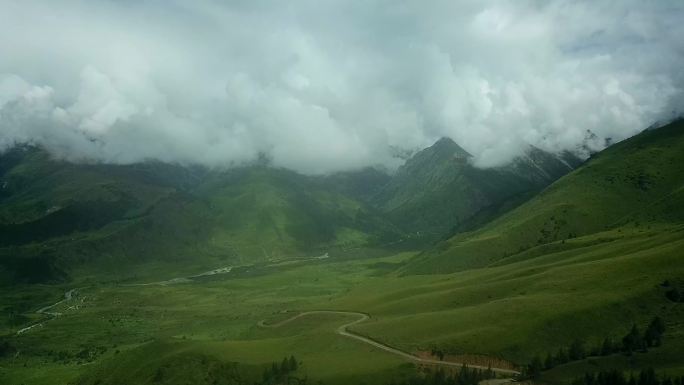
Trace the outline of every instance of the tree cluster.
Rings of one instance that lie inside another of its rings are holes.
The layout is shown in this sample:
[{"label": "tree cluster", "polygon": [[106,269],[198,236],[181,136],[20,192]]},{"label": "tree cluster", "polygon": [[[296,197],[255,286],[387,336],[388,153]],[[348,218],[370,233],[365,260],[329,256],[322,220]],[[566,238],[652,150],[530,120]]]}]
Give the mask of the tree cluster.
[{"label": "tree cluster", "polygon": [[662,283],[662,287],[669,288],[665,293],[666,298],[673,302],[680,303],[684,303],[684,290],[679,288],[671,283],[668,279]]},{"label": "tree cluster", "polygon": [[662,341],[662,336],[665,331],[665,325],[663,321],[660,317],[655,317],[649,324],[644,333],[641,333],[636,325],[633,326],[629,333],[622,338],[622,342],[621,351],[630,354],[635,351],[645,351],[650,347],[659,347]]},{"label": "tree cluster", "polygon": [[627,377],[624,373],[614,369],[609,371],[603,371],[596,373],[587,373],[582,377],[578,378],[572,382],[572,385],[684,385],[684,376],[674,378],[667,376],[657,376],[653,368],[641,370],[636,377],[633,372]]},{"label": "tree cluster", "polygon": [[13,354],[17,351],[16,350],[12,344],[11,344],[7,341],[0,339],[0,358]]},{"label": "tree cluster", "polygon": [[[274,361],[272,365],[264,370],[262,378],[262,384],[276,384],[283,383],[288,380],[292,373],[296,372],[299,367],[299,363],[294,356],[284,357],[280,363]],[[301,382],[298,378],[297,383]],[[292,381],[287,381],[288,383]]]},{"label": "tree cluster", "polygon": [[562,347],[555,353],[549,353],[543,362],[539,357],[535,357],[527,366],[523,368],[522,374],[523,378],[536,378],[544,370],[548,370],[560,365],[573,361],[581,360],[589,356],[605,356],[620,352],[628,354],[638,351],[645,351],[650,347],[659,347],[662,341],[662,336],[665,331],[665,324],[661,318],[656,316],[649,324],[643,334],[635,324],[619,343],[615,341],[610,337],[606,337],[601,344],[588,351],[585,348],[585,344],[580,340],[576,340],[568,347]]},{"label": "tree cluster", "polygon": [[440,361],[443,360],[444,360],[445,354],[445,353],[443,350],[435,348],[432,348],[431,353],[432,356],[437,356]]},{"label": "tree cluster", "polygon": [[673,302],[677,302],[679,303],[684,302],[684,293],[680,292],[677,288],[672,288],[665,293],[666,297]]},{"label": "tree cluster", "polygon": [[408,379],[403,382],[393,382],[389,385],[476,385],[484,380],[491,379],[496,377],[495,373],[490,369],[485,370],[470,368],[466,365],[463,365],[456,374],[448,374],[441,368],[435,371],[429,372],[421,376],[415,376]]}]

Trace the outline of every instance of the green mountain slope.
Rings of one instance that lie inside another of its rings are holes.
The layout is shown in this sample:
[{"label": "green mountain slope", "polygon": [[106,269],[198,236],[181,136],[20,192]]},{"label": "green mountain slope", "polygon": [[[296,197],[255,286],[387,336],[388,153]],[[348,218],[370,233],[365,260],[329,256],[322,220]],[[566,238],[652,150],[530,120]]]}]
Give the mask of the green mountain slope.
[{"label": "green mountain slope", "polygon": [[[452,271],[472,267],[485,266],[495,262],[504,263],[508,259],[517,260],[571,247],[580,247],[584,243],[567,241],[581,236],[610,230],[613,238],[621,238],[622,228],[648,229],[682,223],[684,216],[684,122],[678,121],[661,128],[649,130],[615,145],[596,155],[581,167],[559,180],[533,199],[478,230],[453,237],[416,259],[406,271],[417,273],[437,271]],[[586,242],[599,242],[594,239]]]},{"label": "green mountain slope", "polygon": [[63,280],[75,269],[113,271],[122,277],[130,274],[134,266],[146,263],[166,263],[180,269],[195,265],[208,267],[249,261],[309,255],[321,255],[329,251],[377,245],[398,239],[399,231],[374,210],[315,179],[284,170],[255,166],[216,171],[162,164],[152,162],[127,166],[74,164],[52,160],[45,152],[32,148],[18,148],[3,155],[0,162],[0,282],[46,282]]},{"label": "green mountain slope", "polygon": [[131,165],[75,164],[51,159],[46,152],[30,147],[16,148],[0,156],[0,275],[5,282],[47,282],[64,280],[77,268],[87,275],[93,270],[113,271],[115,279],[130,276],[135,265],[164,263],[179,271],[191,266],[202,267],[308,255],[401,243],[405,247],[443,236],[447,233],[473,227],[515,206],[572,167],[560,159],[535,149],[509,166],[484,171],[470,165],[470,156],[450,139],[442,139],[433,146],[415,155],[393,176],[372,168],[320,177],[311,177],[262,165],[245,166],[222,171],[152,162]]},{"label": "green mountain slope", "polygon": [[473,167],[470,161],[471,155],[450,139],[444,137],[430,147],[416,154],[401,167],[393,178],[373,199],[373,203],[384,211],[407,231],[424,233],[435,238],[442,236],[450,231],[455,232],[463,228],[470,228],[515,206],[571,170],[579,162],[571,157],[571,164],[559,157],[531,147],[526,155],[503,167],[484,169]]},{"label": "green mountain slope", "polygon": [[330,247],[343,248],[364,245],[380,244],[394,240],[399,234],[393,225],[380,217],[378,213],[356,200],[341,194],[323,185],[315,178],[300,175],[294,172],[263,167],[229,170],[218,175],[214,175],[196,189],[195,193],[214,214],[214,220],[211,231],[211,244],[220,249],[226,243],[239,254],[249,256],[263,255],[267,257],[295,256],[303,251],[325,253]]}]

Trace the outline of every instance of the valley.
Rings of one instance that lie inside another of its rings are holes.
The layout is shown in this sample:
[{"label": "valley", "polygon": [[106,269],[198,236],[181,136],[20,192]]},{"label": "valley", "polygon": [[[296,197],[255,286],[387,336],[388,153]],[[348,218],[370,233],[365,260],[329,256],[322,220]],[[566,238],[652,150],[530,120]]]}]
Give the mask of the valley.
[{"label": "valley", "polygon": [[[297,357],[296,377],[331,385],[404,383],[420,373],[460,373],[463,364],[504,381],[518,379],[537,383],[568,384],[587,371],[617,369],[630,373],[648,367],[671,376],[684,376],[684,307],[666,293],[684,286],[683,160],[684,126],[681,121],[648,131],[608,148],[544,188],[532,184],[527,191],[533,198],[504,208],[513,194],[481,207],[487,215],[503,210],[495,219],[452,235],[458,221],[438,226],[418,221],[401,225],[393,217],[396,213],[372,202],[398,186],[416,186],[380,178],[370,195],[349,192],[353,175],[312,178],[260,165],[220,172],[151,164],[134,166],[95,166],[54,163],[36,149],[26,149],[1,176],[13,190],[0,200],[4,229],[24,234],[26,228],[51,230],[27,233],[23,239],[3,237],[0,304],[5,315],[0,324],[0,383],[31,385],[51,383],[77,385],[229,383],[261,381],[263,369],[285,357]],[[621,340],[634,326],[643,331],[656,315],[665,322],[661,344],[628,353],[618,350],[597,354],[604,339]],[[535,361],[579,345],[583,353],[526,377]],[[438,164],[446,158],[444,179],[451,180],[452,145],[442,140],[434,150]],[[159,180],[160,168],[196,181],[186,186],[181,179]],[[429,194],[405,207],[430,207],[436,196]],[[95,202],[108,202],[119,208],[103,216]],[[418,194],[397,191],[395,201]],[[430,233],[439,227],[442,231],[436,240]],[[411,173],[399,171],[399,179]]]}]

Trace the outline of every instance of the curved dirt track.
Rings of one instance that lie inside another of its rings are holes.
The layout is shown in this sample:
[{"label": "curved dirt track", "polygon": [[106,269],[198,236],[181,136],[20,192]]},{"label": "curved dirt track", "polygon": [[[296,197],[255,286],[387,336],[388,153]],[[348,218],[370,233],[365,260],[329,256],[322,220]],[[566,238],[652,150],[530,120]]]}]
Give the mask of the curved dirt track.
[{"label": "curved dirt track", "polygon": [[[373,340],[350,331],[347,328],[365,321],[370,318],[368,314],[358,312],[344,311],[319,310],[317,311],[309,311],[300,313],[285,320],[272,324],[266,324],[264,320],[258,322],[258,326],[268,328],[276,328],[300,318],[310,315],[319,314],[329,314],[352,315],[358,316],[359,318],[351,322],[339,326],[335,331],[337,334],[360,341],[373,346],[384,351],[391,353],[417,363],[457,367],[461,367],[463,363],[436,360],[432,359],[422,358]],[[496,368],[492,367],[491,370],[498,373],[513,375],[520,373],[512,369]],[[488,367],[476,365],[468,365],[469,368],[484,369],[485,371]]]},{"label": "curved dirt track", "polygon": [[39,322],[23,328],[17,331],[15,335],[20,335],[25,333],[37,327],[42,327],[44,323],[51,319],[62,315],[62,313],[49,311],[51,309],[65,302],[69,301],[73,299],[75,293],[84,288],[75,288],[65,292],[63,299],[62,299],[55,303],[44,307],[35,311],[35,313],[41,315],[45,315],[49,317],[49,319]]}]

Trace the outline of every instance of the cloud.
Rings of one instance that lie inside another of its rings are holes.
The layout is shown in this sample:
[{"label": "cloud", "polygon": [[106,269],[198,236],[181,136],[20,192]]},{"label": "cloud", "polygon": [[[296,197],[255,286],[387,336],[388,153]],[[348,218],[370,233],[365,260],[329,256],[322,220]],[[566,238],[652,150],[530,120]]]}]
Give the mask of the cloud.
[{"label": "cloud", "polygon": [[126,163],[148,159],[215,166],[232,166],[267,154],[276,165],[312,174],[376,165],[397,167],[396,148],[413,149],[426,147],[443,135],[453,138],[474,156],[477,166],[498,166],[521,154],[529,143],[550,151],[575,150],[592,131],[598,138],[589,144],[599,150],[609,136],[615,141],[631,136],[656,121],[668,119],[682,112],[684,41],[684,4],[676,0],[655,2],[555,1],[543,4],[535,1],[325,1],[240,1],[236,2],[161,0],[146,1],[82,0],[14,2],[0,0],[0,150],[18,143],[37,143],[66,159]]}]

